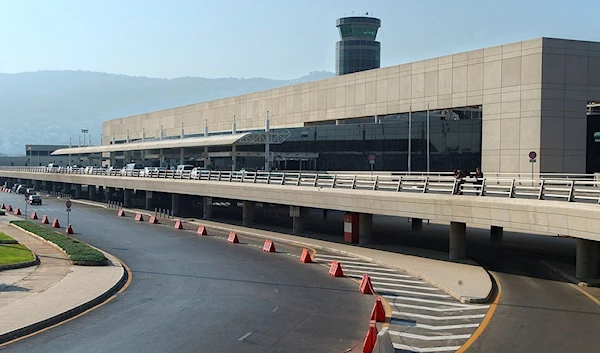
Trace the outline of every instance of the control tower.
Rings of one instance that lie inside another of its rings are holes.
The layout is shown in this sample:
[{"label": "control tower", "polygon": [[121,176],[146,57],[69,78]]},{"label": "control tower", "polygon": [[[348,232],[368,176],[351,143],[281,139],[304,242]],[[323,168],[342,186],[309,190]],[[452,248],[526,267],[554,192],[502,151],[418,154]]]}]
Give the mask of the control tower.
[{"label": "control tower", "polygon": [[336,43],[336,75],[342,75],[371,69],[380,68],[380,42],[376,41],[377,32],[381,25],[381,20],[373,17],[345,17],[337,19],[336,25],[339,29],[341,40]]}]

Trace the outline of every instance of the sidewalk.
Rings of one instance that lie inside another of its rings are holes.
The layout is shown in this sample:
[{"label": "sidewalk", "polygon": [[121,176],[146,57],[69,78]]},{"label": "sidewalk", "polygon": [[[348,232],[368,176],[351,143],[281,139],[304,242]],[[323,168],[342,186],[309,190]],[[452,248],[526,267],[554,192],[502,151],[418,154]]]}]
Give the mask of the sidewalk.
[{"label": "sidewalk", "polygon": [[[288,234],[212,221],[199,220],[187,218],[176,218],[196,227],[201,224],[211,229],[227,232],[231,231],[261,238],[267,238],[275,242],[283,242],[357,256],[369,261],[400,270],[419,278],[435,286],[464,303],[483,303],[488,301],[492,294],[492,282],[489,274],[483,268],[473,261],[454,262],[448,260],[448,255],[444,253],[422,249],[409,248],[390,245],[376,247],[366,247],[316,239],[305,236],[297,236]],[[141,213],[145,215],[154,215],[154,213],[147,210],[123,208],[131,217],[136,213]],[[74,200],[72,201],[94,206],[107,207],[102,203],[84,200]],[[165,221],[175,221],[175,219],[170,219]]]},{"label": "sidewalk", "polygon": [[0,271],[0,340],[0,344],[63,321],[84,311],[108,299],[126,280],[126,272],[118,260],[109,254],[105,253],[110,262],[108,266],[77,266],[71,265],[66,255],[51,245],[8,224],[9,220],[21,219],[8,214],[0,217],[0,231],[13,238],[33,251],[40,259],[40,265],[19,269]]}]

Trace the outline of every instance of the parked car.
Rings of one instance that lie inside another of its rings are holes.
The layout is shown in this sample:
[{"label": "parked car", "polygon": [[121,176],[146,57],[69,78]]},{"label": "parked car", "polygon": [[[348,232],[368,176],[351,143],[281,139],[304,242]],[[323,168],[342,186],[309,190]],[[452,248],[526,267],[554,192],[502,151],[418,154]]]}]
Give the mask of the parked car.
[{"label": "parked car", "polygon": [[139,163],[128,163],[123,169],[121,174],[124,176],[136,176],[140,174],[138,173],[144,169],[144,165]]},{"label": "parked car", "polygon": [[57,172],[60,166],[58,164],[54,163],[48,163],[46,171],[49,172]]},{"label": "parked car", "polygon": [[181,177],[188,175],[194,168],[194,166],[189,164],[185,164],[181,165],[178,165],[176,170],[175,173],[176,176]]},{"label": "parked car", "polygon": [[33,195],[37,194],[37,191],[33,188],[27,188],[25,191],[25,193],[29,195]]},{"label": "parked car", "polygon": [[25,194],[25,192],[27,188],[27,186],[22,184],[20,184],[15,191],[18,194]]},{"label": "parked car", "polygon": [[140,170],[139,175],[141,177],[150,177],[153,175],[151,174],[155,174],[158,172],[158,168],[156,167],[145,167],[144,169]]},{"label": "parked car", "polygon": [[200,179],[202,175],[204,175],[208,173],[208,171],[203,168],[199,167],[195,167],[197,168],[193,168],[190,173],[190,179],[196,179],[196,180]]},{"label": "parked car", "polygon": [[42,198],[38,195],[30,195],[28,199],[28,203],[31,205],[42,205]]}]

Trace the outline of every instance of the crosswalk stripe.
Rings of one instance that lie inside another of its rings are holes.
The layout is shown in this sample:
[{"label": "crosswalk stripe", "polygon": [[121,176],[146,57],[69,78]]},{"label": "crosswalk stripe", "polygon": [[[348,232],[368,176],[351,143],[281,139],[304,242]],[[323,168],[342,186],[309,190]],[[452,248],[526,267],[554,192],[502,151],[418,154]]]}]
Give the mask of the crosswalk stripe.
[{"label": "crosswalk stripe", "polygon": [[353,257],[346,256],[332,255],[326,255],[318,253],[317,253],[316,257],[317,259],[321,258],[335,260],[341,261],[342,260],[360,260],[360,259]]},{"label": "crosswalk stripe", "polygon": [[[398,296],[392,297],[394,296],[385,296],[386,298],[388,297],[394,300],[414,301],[419,302],[425,303],[438,304],[450,306],[455,306],[459,308],[470,308],[472,307],[477,308],[481,308],[481,309],[490,307],[488,306],[490,305],[472,305],[459,303],[439,301],[435,300],[410,297]],[[395,302],[393,302],[389,304],[395,304]]]},{"label": "crosswalk stripe", "polygon": [[[385,277],[375,276],[371,276],[369,277],[373,280],[380,280],[385,281],[389,283],[390,281],[393,282],[409,283],[416,284],[426,284],[426,282],[418,280],[412,280],[400,279]],[[362,278],[362,275],[356,275],[350,274],[349,277],[360,278]],[[437,288],[433,288],[436,289],[437,291]]]},{"label": "crosswalk stripe", "polygon": [[430,325],[417,323],[415,327],[435,331],[444,330],[448,330],[464,328],[475,328],[479,326],[479,323],[467,324],[443,325]]},{"label": "crosswalk stripe", "polygon": [[384,273],[394,273],[398,271],[391,269],[383,267],[373,266],[359,266],[350,264],[342,263],[341,264],[343,269],[347,268],[357,270],[374,270],[381,271]]},{"label": "crosswalk stripe", "polygon": [[429,341],[452,340],[467,339],[472,335],[470,334],[451,335],[447,335],[441,336],[442,335],[428,336],[416,334],[407,332],[403,332],[388,330],[389,334],[397,336],[404,338],[409,338],[418,340]]},{"label": "crosswalk stripe", "polygon": [[477,319],[485,317],[485,314],[462,315],[454,316],[436,316],[421,314],[406,312],[392,311],[392,316],[404,316],[420,318],[430,320],[435,320],[439,321],[446,320],[456,320],[473,319]]},{"label": "crosswalk stripe", "polygon": [[406,294],[410,294],[428,297],[443,298],[449,298],[452,296],[445,294],[439,294],[423,292],[411,291],[392,288],[381,287],[377,286],[373,286],[376,292],[395,293]]},{"label": "crosswalk stripe", "polygon": [[381,272],[372,270],[361,270],[353,269],[345,267],[342,267],[344,272],[349,273],[356,273],[360,275],[361,278],[363,273],[364,274],[373,274],[390,276],[394,277],[407,278],[411,277],[408,275],[406,275],[394,273]]},{"label": "crosswalk stripe", "polygon": [[397,287],[406,288],[416,289],[430,291],[440,291],[438,288],[432,287],[419,286],[403,284],[394,283],[390,283],[386,281],[373,280],[373,277],[369,277],[372,279],[372,283],[373,285]]},{"label": "crosswalk stripe", "polygon": [[431,353],[438,352],[446,352],[459,350],[460,346],[453,346],[437,347],[419,348],[410,346],[403,344],[393,343],[393,347],[398,350],[401,350],[411,352]]},{"label": "crosswalk stripe", "polygon": [[478,310],[482,309],[477,307],[465,308],[452,307],[448,308],[441,308],[425,306],[397,303],[395,303],[390,305],[396,308],[402,307],[405,308],[424,310],[426,311],[443,312],[461,311],[472,310]]}]

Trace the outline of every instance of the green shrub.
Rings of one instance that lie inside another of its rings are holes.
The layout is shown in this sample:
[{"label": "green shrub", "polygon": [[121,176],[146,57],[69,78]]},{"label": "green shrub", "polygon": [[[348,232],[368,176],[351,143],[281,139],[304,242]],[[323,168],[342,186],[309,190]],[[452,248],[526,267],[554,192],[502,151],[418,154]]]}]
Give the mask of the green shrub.
[{"label": "green shrub", "polygon": [[0,210],[0,216],[1,216],[5,215],[5,211],[4,210]]},{"label": "green shrub", "polygon": [[107,259],[102,253],[86,244],[48,228],[44,227],[28,221],[11,221],[11,223],[23,229],[31,232],[55,244],[64,250],[69,256],[70,260],[76,264],[85,265],[107,265]]}]

